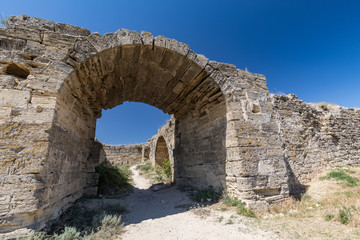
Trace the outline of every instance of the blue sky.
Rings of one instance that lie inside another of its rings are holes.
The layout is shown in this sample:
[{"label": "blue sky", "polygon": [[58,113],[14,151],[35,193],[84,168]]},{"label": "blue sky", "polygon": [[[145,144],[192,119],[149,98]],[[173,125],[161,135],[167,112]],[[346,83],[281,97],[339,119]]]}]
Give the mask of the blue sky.
[{"label": "blue sky", "polygon": [[[308,0],[284,0],[210,1],[194,0],[170,1],[145,0],[113,1],[75,1],[10,0],[2,2],[0,13],[7,15],[25,14],[55,21],[81,26],[102,34],[122,28],[139,31],[143,30],[151,32],[155,35],[163,35],[188,44],[195,52],[200,53],[215,61],[231,63],[242,69],[247,68],[251,72],[265,74],[270,92],[293,93],[306,102],[319,102],[324,101],[348,107],[360,107],[360,1]],[[106,143],[119,144],[142,142],[156,133],[156,129],[164,123],[168,117],[155,108],[144,104],[124,104],[103,113],[103,117],[98,121],[97,135],[100,140]]]}]

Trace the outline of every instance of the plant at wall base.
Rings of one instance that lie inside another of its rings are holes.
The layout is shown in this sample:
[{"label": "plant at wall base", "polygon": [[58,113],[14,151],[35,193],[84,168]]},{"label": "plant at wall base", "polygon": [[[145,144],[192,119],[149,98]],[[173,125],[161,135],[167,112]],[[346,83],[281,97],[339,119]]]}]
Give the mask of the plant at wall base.
[{"label": "plant at wall base", "polygon": [[236,207],[237,213],[244,216],[256,218],[256,216],[255,212],[251,209],[247,208],[243,202],[242,201],[232,197],[226,192],[224,192],[222,197],[222,201],[225,205],[229,207],[233,206]]},{"label": "plant at wall base", "polygon": [[199,202],[216,202],[220,200],[221,196],[221,194],[210,187],[210,188],[203,189],[196,191],[192,198],[193,198],[194,201]]},{"label": "plant at wall base", "polygon": [[99,174],[98,191],[99,194],[108,194],[110,190],[115,190],[128,189],[130,186],[131,177],[131,173],[130,166],[128,165],[119,166],[113,167],[109,167],[109,164],[105,162],[104,161],[101,165],[95,168],[95,172]]},{"label": "plant at wall base", "polygon": [[172,175],[171,167],[171,163],[169,159],[165,158],[161,164],[161,166],[163,173],[167,179],[171,179]]}]

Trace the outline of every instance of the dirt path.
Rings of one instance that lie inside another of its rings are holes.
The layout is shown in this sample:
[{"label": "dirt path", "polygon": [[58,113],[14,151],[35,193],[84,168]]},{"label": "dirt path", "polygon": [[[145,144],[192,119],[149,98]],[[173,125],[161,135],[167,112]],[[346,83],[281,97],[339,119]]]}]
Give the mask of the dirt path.
[{"label": "dirt path", "polygon": [[280,239],[273,234],[250,226],[252,220],[238,215],[231,211],[223,212],[211,210],[207,207],[189,209],[190,206],[196,205],[186,194],[173,187],[156,191],[150,189],[151,184],[138,171],[132,166],[133,178],[135,189],[131,194],[121,201],[129,211],[123,216],[123,220],[125,227],[125,232],[122,236],[122,239],[133,240],[145,239],[149,240],[154,239],[179,239],[183,240],[204,239],[252,239]]}]

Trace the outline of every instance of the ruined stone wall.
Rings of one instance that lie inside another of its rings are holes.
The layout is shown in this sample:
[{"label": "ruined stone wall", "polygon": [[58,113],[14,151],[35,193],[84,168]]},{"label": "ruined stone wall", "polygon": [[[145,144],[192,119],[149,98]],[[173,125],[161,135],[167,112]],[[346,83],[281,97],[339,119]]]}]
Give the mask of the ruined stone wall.
[{"label": "ruined stone wall", "polygon": [[326,168],[331,168],[339,166],[352,165],[352,166],[360,164],[360,109],[346,108],[331,104],[327,104],[323,109],[319,104],[312,104],[306,103],[300,100],[294,95],[281,96],[273,95],[272,102],[277,116],[279,127],[279,133],[283,144],[284,160],[288,166],[290,193],[297,194],[304,190],[306,183],[317,173]]},{"label": "ruined stone wall", "polygon": [[145,156],[144,155],[144,149],[146,145],[147,147],[147,143],[140,143],[142,144],[120,145],[114,145],[102,144],[102,150],[104,150],[100,152],[100,157],[99,162],[101,162],[108,161],[112,166],[123,165],[132,165],[141,163],[147,160]]}]

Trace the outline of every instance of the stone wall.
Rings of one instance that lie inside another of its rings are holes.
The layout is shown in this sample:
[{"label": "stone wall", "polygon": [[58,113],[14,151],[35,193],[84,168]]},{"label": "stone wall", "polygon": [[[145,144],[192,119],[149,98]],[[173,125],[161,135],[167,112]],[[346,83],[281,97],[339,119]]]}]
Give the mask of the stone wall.
[{"label": "stone wall", "polygon": [[114,145],[102,144],[102,152],[101,150],[100,155],[99,162],[101,162],[108,161],[112,166],[121,165],[128,165],[126,164],[132,165],[141,163],[149,159],[144,156],[144,148],[148,145],[145,143],[141,143],[143,144],[121,145]]},{"label": "stone wall", "polygon": [[277,116],[279,128],[279,133],[283,144],[284,160],[288,168],[290,193],[295,194],[301,193],[304,189],[307,182],[317,173],[327,168],[333,168],[339,166],[352,165],[356,165],[360,164],[360,109],[352,108],[346,108],[331,104],[327,104],[323,105],[306,103],[300,100],[294,95],[281,96],[273,95],[272,102]]}]

